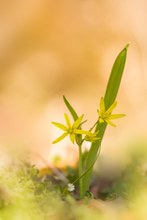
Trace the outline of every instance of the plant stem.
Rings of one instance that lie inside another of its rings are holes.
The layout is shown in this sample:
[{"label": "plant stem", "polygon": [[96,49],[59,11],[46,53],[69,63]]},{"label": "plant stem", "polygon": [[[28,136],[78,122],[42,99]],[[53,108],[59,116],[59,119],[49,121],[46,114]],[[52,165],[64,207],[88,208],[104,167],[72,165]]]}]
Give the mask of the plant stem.
[{"label": "plant stem", "polygon": [[90,130],[91,132],[98,123],[98,121],[96,121],[94,125],[90,128]]},{"label": "plant stem", "polygon": [[[79,171],[79,177],[82,175],[83,171],[83,165],[82,161],[83,163],[82,158],[82,147],[80,146],[82,146],[80,143],[79,148],[79,163],[78,167]],[[79,180],[79,185],[80,195],[80,199],[82,199],[84,195],[83,192],[83,178],[82,178],[80,179]]]},{"label": "plant stem", "polygon": [[[100,137],[102,138],[98,140],[94,142],[93,142],[87,156],[86,165],[86,170],[89,169],[89,171],[83,178],[83,194],[85,194],[87,190],[89,190],[90,183],[92,172],[93,165],[92,168],[91,166],[95,160],[98,156],[97,154],[99,151],[101,146],[101,142],[103,138],[107,125],[105,122],[103,123],[98,123],[96,129],[97,132],[99,129],[98,137]],[[91,168],[90,170],[89,167],[91,167]]]}]

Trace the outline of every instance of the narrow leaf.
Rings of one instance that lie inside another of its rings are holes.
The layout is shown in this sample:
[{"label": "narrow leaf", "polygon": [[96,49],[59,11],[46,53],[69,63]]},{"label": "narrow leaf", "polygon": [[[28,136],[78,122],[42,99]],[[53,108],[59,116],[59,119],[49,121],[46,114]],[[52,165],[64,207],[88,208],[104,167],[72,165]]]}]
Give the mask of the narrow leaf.
[{"label": "narrow leaf", "polygon": [[78,116],[76,112],[69,102],[68,101],[64,95],[63,98],[63,99],[66,106],[70,112],[74,120],[74,121],[78,119]]},{"label": "narrow leaf", "polygon": [[[126,61],[127,49],[129,45],[128,43],[125,48],[119,53],[113,65],[111,73],[109,79],[106,89],[104,100],[106,108],[107,109],[113,104],[117,95],[121,80],[125,64]],[[93,163],[93,162],[97,156],[97,154],[100,149],[102,140],[107,126],[107,122],[101,123],[99,121],[96,127],[96,132],[99,131],[98,135],[100,138],[100,140],[98,140],[91,144],[91,147],[88,153],[86,163],[86,171]],[[90,183],[92,171],[92,167],[87,174],[83,177],[83,193],[84,193],[88,190],[89,190]]]},{"label": "narrow leaf", "polygon": [[71,183],[74,184],[81,179],[88,173],[91,168],[92,170],[92,168],[94,165],[97,159],[97,156],[96,158],[89,168],[83,173],[82,174],[82,175],[75,180],[73,180],[75,181]]},{"label": "narrow leaf", "polygon": [[109,80],[107,86],[104,98],[106,107],[106,109],[110,107],[113,103],[114,102],[117,95],[120,84],[122,77],[125,64],[126,60],[126,55],[129,44],[127,44],[125,48],[120,52],[115,61],[113,65]]}]

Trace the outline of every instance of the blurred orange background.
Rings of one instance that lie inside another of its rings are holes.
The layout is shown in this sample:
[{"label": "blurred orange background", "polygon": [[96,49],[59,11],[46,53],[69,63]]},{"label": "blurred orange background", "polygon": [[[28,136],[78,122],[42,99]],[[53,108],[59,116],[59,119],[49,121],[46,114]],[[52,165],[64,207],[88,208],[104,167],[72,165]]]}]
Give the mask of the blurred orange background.
[{"label": "blurred orange background", "polygon": [[118,104],[115,112],[124,113],[128,116],[116,122],[117,128],[108,128],[103,143],[102,150],[102,154],[107,154],[113,158],[119,158],[120,152],[124,151],[124,146],[131,141],[142,140],[146,140],[147,110],[147,61],[147,30],[146,26],[147,14],[147,3],[143,0],[129,1],[111,0],[113,1],[81,0],[37,0],[7,1],[0,1],[0,146],[2,154],[1,158],[5,158],[4,155],[8,153],[12,155],[16,153],[27,152],[31,155],[31,160],[40,166],[44,166],[43,157],[50,165],[58,161],[58,166],[62,166],[66,164],[74,165],[77,160],[77,151],[76,146],[73,146],[68,139],[56,145],[52,145],[52,141],[60,134],[59,130],[51,125],[51,121],[55,121],[64,122],[63,113],[68,112],[63,103],[62,95],[65,95],[75,108],[80,115],[84,113],[85,117],[88,121],[86,128],[94,123],[97,117],[96,111],[98,107],[100,97],[104,95],[105,89],[112,65],[119,51],[130,41],[131,45],[129,48],[127,60],[121,87],[117,98]]}]

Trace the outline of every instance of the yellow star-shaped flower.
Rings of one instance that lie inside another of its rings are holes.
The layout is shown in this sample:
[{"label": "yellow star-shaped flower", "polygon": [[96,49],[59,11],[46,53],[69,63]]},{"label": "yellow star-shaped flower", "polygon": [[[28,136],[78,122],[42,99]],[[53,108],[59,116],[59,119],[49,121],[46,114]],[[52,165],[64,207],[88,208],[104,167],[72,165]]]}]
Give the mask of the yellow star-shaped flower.
[{"label": "yellow star-shaped flower", "polygon": [[111,122],[111,120],[117,119],[125,116],[125,114],[111,114],[114,108],[116,107],[117,103],[118,102],[114,102],[106,111],[105,103],[104,102],[104,98],[102,97],[100,101],[100,105],[99,110],[97,110],[99,117],[99,122],[101,123],[105,122],[110,125],[115,127],[116,125]]},{"label": "yellow star-shaped flower", "polygon": [[64,133],[58,138],[54,141],[53,140],[53,144],[57,143],[64,139],[65,137],[69,135],[70,137],[71,142],[74,143],[76,139],[76,135],[80,134],[83,135],[81,134],[87,135],[91,135],[91,132],[83,130],[80,129],[80,126],[84,115],[80,116],[73,124],[72,126],[71,123],[67,114],[64,114],[65,119],[66,123],[66,125],[61,124],[56,122],[52,122],[52,124],[53,124],[57,127],[64,131]]},{"label": "yellow star-shaped flower", "polygon": [[101,139],[97,136],[98,132],[99,131],[92,133],[88,135],[86,135],[84,139],[86,139],[84,140],[90,142],[94,142],[99,139]]}]

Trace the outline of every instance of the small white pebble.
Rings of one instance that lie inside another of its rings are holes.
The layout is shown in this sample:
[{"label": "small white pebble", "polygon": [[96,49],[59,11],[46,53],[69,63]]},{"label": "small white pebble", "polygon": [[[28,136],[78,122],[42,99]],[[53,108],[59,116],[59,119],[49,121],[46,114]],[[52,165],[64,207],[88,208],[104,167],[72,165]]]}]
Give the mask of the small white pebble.
[{"label": "small white pebble", "polygon": [[66,186],[69,186],[67,188],[69,192],[71,192],[75,190],[75,185],[71,183],[70,183]]}]

